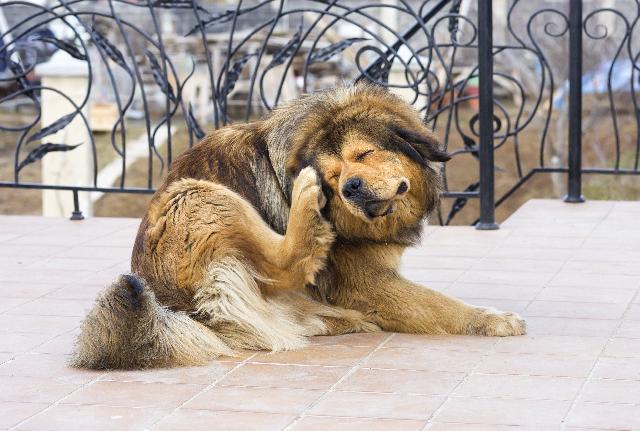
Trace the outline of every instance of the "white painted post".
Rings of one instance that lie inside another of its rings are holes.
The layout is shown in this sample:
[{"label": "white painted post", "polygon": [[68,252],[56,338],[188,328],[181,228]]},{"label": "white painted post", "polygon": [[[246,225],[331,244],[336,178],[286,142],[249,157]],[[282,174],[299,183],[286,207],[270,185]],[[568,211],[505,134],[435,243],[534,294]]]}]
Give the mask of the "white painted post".
[{"label": "white painted post", "polygon": [[[43,142],[60,143],[71,145],[83,144],[68,152],[52,152],[45,155],[41,162],[42,180],[43,184],[91,186],[93,179],[93,160],[89,131],[78,114],[71,123],[58,132],[43,139]],[[57,89],[80,106],[87,92],[88,78],[88,66],[86,62],[75,59],[62,50],[58,50],[49,61],[36,67],[36,73],[41,77],[43,86]],[[46,127],[64,115],[72,112],[73,106],[61,95],[49,90],[43,90],[41,98],[42,113],[41,122],[42,127]],[[72,191],[43,190],[43,216],[69,217],[74,209]],[[80,209],[86,217],[93,213],[89,193],[79,192]],[[81,111],[88,117],[88,104]]]}]

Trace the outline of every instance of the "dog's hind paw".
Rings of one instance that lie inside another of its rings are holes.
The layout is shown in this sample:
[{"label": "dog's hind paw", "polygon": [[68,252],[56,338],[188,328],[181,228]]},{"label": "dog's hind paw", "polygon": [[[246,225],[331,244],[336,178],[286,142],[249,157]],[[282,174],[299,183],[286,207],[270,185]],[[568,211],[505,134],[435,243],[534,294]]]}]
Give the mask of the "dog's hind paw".
[{"label": "dog's hind paw", "polygon": [[335,236],[332,226],[321,214],[321,210],[326,204],[326,199],[322,191],[318,174],[311,166],[302,170],[294,182],[289,224],[287,234],[297,246],[293,247],[299,255],[293,260],[302,266],[305,283],[314,283],[316,273],[323,268],[330,248],[333,243]]},{"label": "dog's hind paw", "polygon": [[295,179],[292,194],[292,208],[295,206],[299,206],[305,208],[310,208],[318,212],[325,206],[327,201],[322,191],[319,176],[313,167],[307,167],[301,170],[297,178]]}]

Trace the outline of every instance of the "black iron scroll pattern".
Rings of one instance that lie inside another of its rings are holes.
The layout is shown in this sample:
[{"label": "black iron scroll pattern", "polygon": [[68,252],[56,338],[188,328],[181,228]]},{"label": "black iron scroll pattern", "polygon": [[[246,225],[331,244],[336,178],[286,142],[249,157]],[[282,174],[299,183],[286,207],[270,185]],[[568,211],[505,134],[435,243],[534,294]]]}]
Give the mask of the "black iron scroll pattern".
[{"label": "black iron scroll pattern", "polygon": [[[439,214],[441,224],[449,224],[470,198],[478,198],[478,175],[467,175],[477,169],[479,131],[477,110],[478,40],[477,8],[482,2],[455,0],[410,1],[264,0],[221,2],[202,0],[58,0],[47,7],[21,1],[2,2],[0,9],[7,15],[27,11],[24,17],[12,21],[6,29],[1,29],[0,60],[6,67],[0,78],[0,108],[18,100],[35,114],[19,124],[0,121],[0,129],[17,137],[13,159],[13,181],[0,181],[0,186],[20,186],[22,172],[52,151],[74,151],[78,144],[91,146],[93,183],[69,190],[116,192],[153,192],[160,175],[176,155],[171,130],[185,130],[190,146],[204,136],[205,132],[232,122],[253,119],[298,94],[346,81],[369,80],[399,93],[422,113],[425,122],[437,132],[454,159],[444,168],[444,197],[452,199]],[[561,113],[567,79],[557,63],[567,61],[554,48],[566,46],[569,23],[567,9],[558,9],[557,3],[510,1],[498,15],[494,4],[494,152],[505,156],[496,158],[496,176],[509,169],[516,181],[498,192],[497,206],[539,171],[566,172],[566,164],[558,163],[549,147],[553,123]],[[637,132],[640,121],[638,94],[640,83],[640,0],[628,0],[624,8],[601,8],[585,12],[583,21],[585,41],[609,43],[606,93],[615,139],[614,162],[609,166],[583,169],[605,173],[639,173],[640,143]],[[112,94],[117,113],[108,137],[121,171],[117,184],[98,184],[99,150],[91,132],[88,142],[51,142],[51,136],[77,119],[90,131],[90,121],[84,113],[97,86],[95,76],[98,69],[103,71],[102,89]],[[33,74],[42,47],[63,52],[87,65],[88,79],[84,98],[79,101],[39,83]],[[128,175],[128,120],[133,111],[141,111],[142,132],[148,142],[145,187],[131,187]],[[628,85],[624,88],[635,117],[636,136],[631,166],[626,167],[622,156],[625,149],[619,127],[616,73],[618,67],[629,67]],[[69,102],[69,112],[61,112],[58,120],[41,128],[41,99],[44,92],[58,93]],[[185,96],[185,90],[195,78],[203,81],[209,113],[194,112],[194,101]],[[160,131],[168,132],[161,149],[156,144]],[[601,16],[609,16],[615,30],[602,23]],[[63,36],[41,30],[55,26]],[[536,146],[535,160],[531,157],[530,146]],[[175,55],[182,45],[185,55]],[[520,62],[527,67],[511,67]]]}]

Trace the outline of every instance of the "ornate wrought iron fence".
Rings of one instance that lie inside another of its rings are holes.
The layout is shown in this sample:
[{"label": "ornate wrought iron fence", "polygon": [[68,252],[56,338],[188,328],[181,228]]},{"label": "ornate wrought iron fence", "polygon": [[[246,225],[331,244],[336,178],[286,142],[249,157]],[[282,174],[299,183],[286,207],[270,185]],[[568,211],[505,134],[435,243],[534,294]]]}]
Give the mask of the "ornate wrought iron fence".
[{"label": "ornate wrought iron fence", "polygon": [[[177,152],[191,146],[208,131],[234,121],[246,121],[301,93],[347,81],[366,79],[396,91],[417,107],[454,156],[444,170],[446,203],[437,216],[446,225],[474,198],[480,201],[477,226],[482,229],[496,228],[494,210],[537,173],[568,173],[567,202],[581,201],[581,173],[640,174],[640,111],[637,98],[640,81],[640,0],[617,1],[614,7],[602,7],[596,2],[568,0],[564,3],[466,0],[395,1],[271,0],[220,2],[201,0],[55,0],[42,4],[23,1],[5,1],[0,6],[0,122],[5,148],[0,157],[11,157],[8,171],[0,172],[0,187],[68,190],[75,195],[75,217],[79,219],[78,192],[151,193]],[[57,142],[54,138],[75,120],[85,127],[91,158],[91,180],[85,185],[64,177],[54,183],[23,179],[26,172],[36,173],[38,162],[52,152],[77,152],[77,142]],[[87,64],[82,98],[74,98],[40,80],[38,66],[52,55]],[[594,166],[582,167],[584,100],[586,95],[610,121],[613,139],[608,147],[599,143],[602,155]],[[68,102],[54,121],[42,124],[44,94],[55,93]],[[108,109],[106,133],[99,135],[88,110],[102,96]],[[146,163],[145,174],[131,172],[134,132],[146,147],[145,157],[135,156],[137,163]],[[99,171],[108,161],[119,166],[115,180],[107,184],[100,183]],[[506,171],[511,172],[511,183],[496,188],[496,180]],[[586,41],[598,54],[597,60],[582,48]],[[551,143],[553,124],[559,125]],[[12,152],[5,151],[11,138]],[[626,130],[621,130],[622,114]]]}]

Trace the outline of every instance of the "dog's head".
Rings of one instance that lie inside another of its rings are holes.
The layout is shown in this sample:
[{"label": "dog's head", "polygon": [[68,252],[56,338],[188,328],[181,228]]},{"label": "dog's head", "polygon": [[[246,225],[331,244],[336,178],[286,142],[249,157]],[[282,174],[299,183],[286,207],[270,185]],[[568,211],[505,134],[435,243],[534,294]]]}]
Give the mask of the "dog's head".
[{"label": "dog's head", "polygon": [[419,234],[422,220],[438,205],[439,175],[431,166],[431,162],[446,162],[450,157],[441,150],[435,137],[423,124],[417,112],[410,106],[384,89],[367,85],[359,85],[321,93],[307,115],[300,130],[295,131],[287,165],[290,175],[295,176],[303,167],[312,166],[319,172],[328,202],[323,215],[334,224],[337,233],[344,238],[351,240],[389,241],[411,243]]}]

